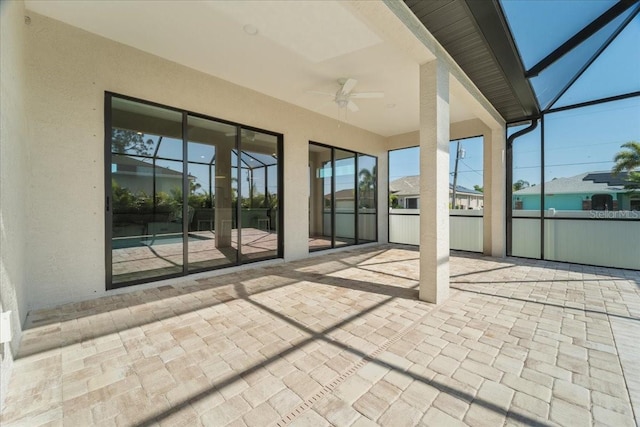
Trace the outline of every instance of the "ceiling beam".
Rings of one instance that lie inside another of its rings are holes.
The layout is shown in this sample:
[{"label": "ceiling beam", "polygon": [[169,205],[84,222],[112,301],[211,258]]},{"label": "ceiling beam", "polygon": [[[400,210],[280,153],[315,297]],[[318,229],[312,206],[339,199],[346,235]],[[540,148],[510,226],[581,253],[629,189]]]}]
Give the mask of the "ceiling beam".
[{"label": "ceiling beam", "polygon": [[573,36],[531,68],[525,74],[526,78],[537,77],[540,73],[594,34],[635,4],[640,0],[621,0]]}]

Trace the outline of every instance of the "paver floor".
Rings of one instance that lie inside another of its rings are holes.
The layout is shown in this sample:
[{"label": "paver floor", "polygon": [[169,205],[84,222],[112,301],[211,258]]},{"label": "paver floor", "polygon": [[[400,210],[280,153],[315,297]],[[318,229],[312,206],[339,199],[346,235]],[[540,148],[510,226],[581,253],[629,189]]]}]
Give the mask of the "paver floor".
[{"label": "paver floor", "polygon": [[601,425],[635,426],[640,412],[638,337],[640,326],[640,272],[517,259],[497,259],[462,253],[451,254],[451,298],[437,306],[417,300],[418,252],[413,248],[392,245],[355,249],[198,280],[184,280],[175,284],[30,313],[0,422],[4,425],[111,425],[364,426],[370,425],[401,426]]}]

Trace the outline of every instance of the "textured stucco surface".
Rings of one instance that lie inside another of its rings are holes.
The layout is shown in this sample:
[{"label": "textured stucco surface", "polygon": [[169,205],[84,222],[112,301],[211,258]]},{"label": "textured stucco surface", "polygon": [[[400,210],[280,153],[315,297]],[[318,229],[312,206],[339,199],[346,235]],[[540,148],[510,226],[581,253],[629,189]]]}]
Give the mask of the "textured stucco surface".
[{"label": "textured stucco surface", "polygon": [[[386,142],[384,138],[196,71],[30,12],[31,22],[26,31],[27,77],[29,84],[27,103],[32,137],[28,146],[31,166],[28,180],[30,193],[27,202],[28,224],[26,235],[29,258],[26,263],[29,287],[28,308],[32,309],[104,295],[104,91],[110,91],[164,104],[284,134],[285,208],[285,260],[307,257],[308,213],[308,141],[312,140],[377,156],[382,166],[386,163]],[[386,167],[379,167],[380,194],[386,194]],[[381,242],[386,238],[386,216],[380,214],[379,233]],[[386,210],[386,199],[379,199],[380,213]]]},{"label": "textured stucco surface", "polygon": [[420,198],[423,202],[420,208],[420,278],[419,299],[438,304],[447,299],[449,295],[449,202],[449,148],[450,142],[449,71],[445,63],[440,58],[421,66],[420,73]]},{"label": "textured stucco surface", "polygon": [[28,166],[26,154],[27,136],[27,126],[24,114],[24,69],[23,65],[24,9],[22,2],[0,2],[0,53],[0,140],[0,307],[0,311],[12,311],[11,319],[13,338],[12,343],[0,344],[1,361],[0,370],[0,402],[4,401],[13,359],[12,349],[17,350],[21,335],[21,322],[26,314],[25,285],[26,281],[24,265],[26,258],[25,248],[26,216],[25,194],[29,191],[26,181]]},{"label": "textured stucco surface", "polygon": [[485,142],[484,153],[484,187],[492,190],[485,192],[485,201],[484,236],[489,236],[484,243],[484,253],[491,256],[502,257],[506,255],[506,182],[506,164],[505,160],[506,132],[504,128],[487,130],[483,135]]}]

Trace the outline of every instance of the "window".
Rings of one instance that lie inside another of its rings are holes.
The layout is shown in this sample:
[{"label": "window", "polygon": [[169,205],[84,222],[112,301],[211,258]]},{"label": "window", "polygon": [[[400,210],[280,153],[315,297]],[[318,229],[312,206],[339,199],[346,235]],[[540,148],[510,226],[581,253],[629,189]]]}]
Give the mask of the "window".
[{"label": "window", "polygon": [[483,193],[484,178],[483,173],[483,138],[480,136],[452,141],[450,143],[450,192],[449,201],[450,209],[455,210],[473,209],[477,210],[482,207],[484,194]]},{"label": "window", "polygon": [[377,241],[377,157],[367,155],[309,142],[309,247],[310,251]]},{"label": "window", "polygon": [[591,209],[598,211],[610,210],[614,210],[614,206],[613,199],[612,195],[608,194],[594,194],[591,198]]},{"label": "window", "polygon": [[107,135],[106,194],[107,288],[114,288],[259,260],[282,256],[282,217],[279,213],[282,168],[279,160],[282,149],[282,136],[272,133],[111,94],[107,94]]},{"label": "window", "polygon": [[[449,207],[450,249],[478,252],[483,250],[483,153],[483,138],[479,136],[450,142]],[[420,198],[420,147],[409,147],[389,151],[389,241],[394,243],[419,245],[420,213],[415,211],[424,203],[431,203]]]}]

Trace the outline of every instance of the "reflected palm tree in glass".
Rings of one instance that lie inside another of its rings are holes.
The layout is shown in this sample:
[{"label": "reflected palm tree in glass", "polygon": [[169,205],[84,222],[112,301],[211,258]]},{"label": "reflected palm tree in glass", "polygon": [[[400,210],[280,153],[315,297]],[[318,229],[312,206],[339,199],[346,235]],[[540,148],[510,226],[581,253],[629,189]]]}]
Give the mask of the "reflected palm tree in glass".
[{"label": "reflected palm tree in glass", "polygon": [[374,208],[374,196],[376,177],[376,166],[373,166],[372,170],[365,168],[361,169],[359,173],[359,189],[360,195],[358,205],[361,208]]}]

